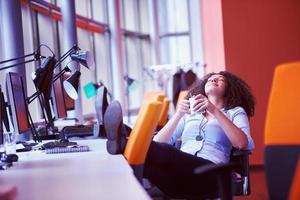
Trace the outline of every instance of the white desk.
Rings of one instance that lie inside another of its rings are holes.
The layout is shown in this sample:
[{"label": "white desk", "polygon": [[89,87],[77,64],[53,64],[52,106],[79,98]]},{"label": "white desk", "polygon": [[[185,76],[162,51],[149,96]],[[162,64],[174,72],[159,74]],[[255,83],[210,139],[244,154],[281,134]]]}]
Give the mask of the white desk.
[{"label": "white desk", "polygon": [[122,155],[111,155],[107,153],[105,145],[105,140],[98,139],[96,140],[81,140],[76,142],[82,145],[89,145],[91,152],[72,153],[52,154],[46,154],[40,151],[21,153],[18,154],[19,160],[14,166],[4,171],[0,171],[0,184],[12,184],[17,186],[18,194],[18,199],[31,200],[70,200],[91,200],[95,199],[99,200],[104,199],[133,199],[141,200],[150,198],[135,177],[131,168],[125,159]]}]

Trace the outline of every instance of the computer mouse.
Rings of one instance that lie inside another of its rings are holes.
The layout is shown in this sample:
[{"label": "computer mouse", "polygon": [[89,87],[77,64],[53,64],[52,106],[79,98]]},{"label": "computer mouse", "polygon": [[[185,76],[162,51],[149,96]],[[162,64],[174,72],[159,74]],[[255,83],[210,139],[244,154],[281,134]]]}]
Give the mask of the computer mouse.
[{"label": "computer mouse", "polygon": [[8,155],[4,153],[1,154],[1,159],[0,160],[3,162],[12,163],[13,162],[17,162],[18,160],[18,156],[15,154],[8,154]]}]

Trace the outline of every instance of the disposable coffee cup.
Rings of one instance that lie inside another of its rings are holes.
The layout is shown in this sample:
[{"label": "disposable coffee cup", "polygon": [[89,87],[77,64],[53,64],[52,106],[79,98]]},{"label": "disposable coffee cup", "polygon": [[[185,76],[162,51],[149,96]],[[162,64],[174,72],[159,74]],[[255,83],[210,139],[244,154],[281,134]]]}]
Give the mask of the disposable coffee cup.
[{"label": "disposable coffee cup", "polygon": [[15,133],[13,132],[4,132],[3,135],[3,141],[5,153],[8,155],[11,154],[16,154],[16,148]]},{"label": "disposable coffee cup", "polygon": [[191,115],[192,114],[196,112],[195,110],[194,112],[194,108],[193,108],[196,102],[194,95],[193,97],[191,97],[189,98],[190,110]]}]

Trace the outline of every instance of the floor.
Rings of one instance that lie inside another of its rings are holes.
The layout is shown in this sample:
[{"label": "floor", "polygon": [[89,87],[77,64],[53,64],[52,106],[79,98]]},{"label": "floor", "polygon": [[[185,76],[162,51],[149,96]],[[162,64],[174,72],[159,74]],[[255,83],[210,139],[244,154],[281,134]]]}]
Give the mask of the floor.
[{"label": "floor", "polygon": [[263,167],[255,167],[250,169],[250,178],[251,190],[251,194],[248,196],[238,197],[234,197],[234,200],[267,200],[268,198],[266,183],[264,170]]}]

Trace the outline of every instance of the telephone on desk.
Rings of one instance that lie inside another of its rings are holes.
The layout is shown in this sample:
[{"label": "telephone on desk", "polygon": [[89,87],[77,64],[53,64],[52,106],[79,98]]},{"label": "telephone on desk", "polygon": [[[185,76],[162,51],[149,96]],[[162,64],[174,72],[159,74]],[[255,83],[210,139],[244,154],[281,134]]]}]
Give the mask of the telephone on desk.
[{"label": "telephone on desk", "polygon": [[66,126],[62,129],[60,134],[60,138],[64,138],[67,139],[71,137],[80,137],[93,136],[93,132],[94,126],[92,125],[76,125],[74,126]]}]

